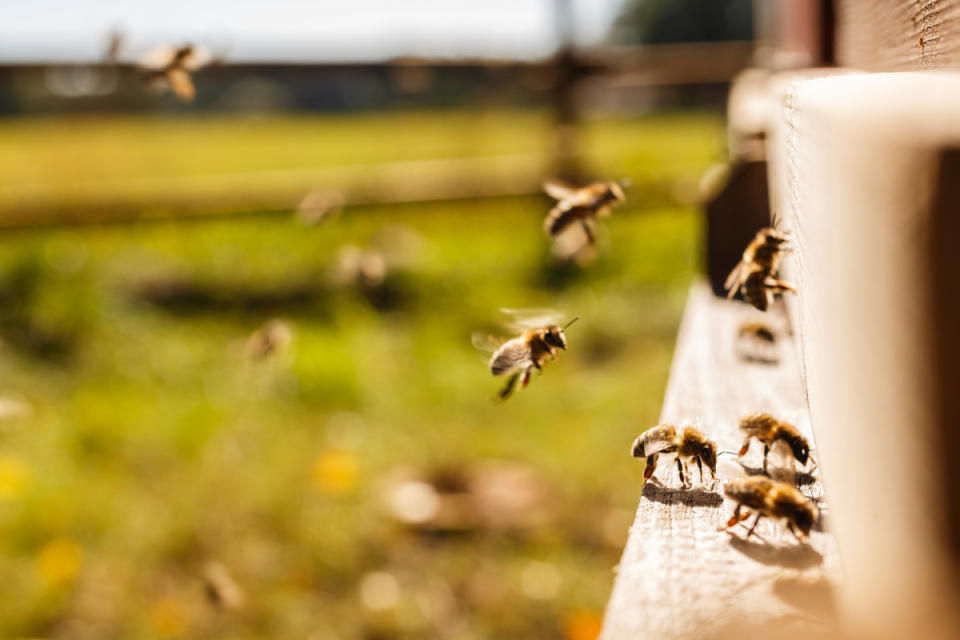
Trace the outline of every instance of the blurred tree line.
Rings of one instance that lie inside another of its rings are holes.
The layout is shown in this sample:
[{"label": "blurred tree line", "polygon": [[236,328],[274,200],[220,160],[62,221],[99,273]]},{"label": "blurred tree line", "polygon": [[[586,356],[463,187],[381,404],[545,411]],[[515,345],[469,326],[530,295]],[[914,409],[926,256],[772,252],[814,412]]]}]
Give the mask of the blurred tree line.
[{"label": "blurred tree line", "polygon": [[734,40],[753,40],[752,0],[628,0],[612,28],[610,38],[613,43],[625,45]]}]

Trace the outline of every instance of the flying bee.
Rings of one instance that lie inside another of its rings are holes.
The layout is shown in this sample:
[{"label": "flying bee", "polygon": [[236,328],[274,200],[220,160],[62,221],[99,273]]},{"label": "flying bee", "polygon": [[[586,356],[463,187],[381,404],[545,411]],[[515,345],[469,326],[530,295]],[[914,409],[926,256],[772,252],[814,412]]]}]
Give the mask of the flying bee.
[{"label": "flying bee", "polygon": [[725,530],[749,518],[750,513],[741,513],[745,508],[757,515],[748,533],[747,538],[752,534],[761,518],[768,517],[783,521],[799,541],[808,535],[819,516],[819,509],[793,486],[761,476],[747,476],[727,481],[724,487],[724,494],[736,502],[736,506],[732,516],[721,530]]},{"label": "flying bee", "polygon": [[717,447],[698,430],[692,427],[680,429],[668,424],[662,424],[654,427],[641,434],[634,442],[632,449],[633,457],[641,458],[646,457],[646,466],[644,472],[645,482],[653,475],[660,455],[675,455],[680,480],[684,487],[688,486],[685,471],[688,461],[695,460],[699,471],[701,485],[703,481],[703,465],[707,466],[713,479],[716,479]]},{"label": "flying bee", "polygon": [[724,287],[728,290],[727,299],[732,298],[739,290],[745,300],[763,312],[771,306],[774,294],[786,291],[796,291],[792,284],[779,280],[777,273],[783,257],[789,249],[784,246],[788,241],[787,236],[769,227],[759,230],[743,252],[741,259],[727,277]]},{"label": "flying bee", "polygon": [[143,74],[144,78],[149,84],[170,89],[176,97],[183,101],[190,102],[195,98],[195,88],[191,74],[206,65],[210,60],[211,56],[206,52],[191,44],[186,44],[178,47],[162,47],[149,51],[141,57],[137,64]]},{"label": "flying bee", "polygon": [[361,249],[350,244],[340,249],[331,275],[334,281],[343,284],[355,285],[363,289],[376,289],[382,285],[388,273],[388,266],[383,254],[373,249]]},{"label": "flying bee", "polygon": [[[576,317],[562,327],[550,322],[544,324],[542,318],[538,321],[534,318],[515,324],[514,328],[522,330],[522,334],[504,342],[494,349],[489,365],[493,376],[510,375],[506,385],[497,395],[502,399],[506,399],[514,390],[519,382],[521,390],[526,387],[534,369],[541,371],[548,361],[555,360],[559,351],[568,349],[565,330],[579,319]],[[484,349],[490,345],[490,338],[474,333],[473,342],[477,348]]]},{"label": "flying bee", "polygon": [[230,573],[224,565],[217,563],[211,563],[206,566],[203,574],[204,590],[209,601],[216,608],[229,610],[242,608],[245,601],[245,595],[243,591],[237,584]]},{"label": "flying bee", "polygon": [[622,187],[616,182],[598,182],[579,188],[573,187],[549,180],[544,185],[544,191],[558,202],[544,220],[544,231],[554,239],[572,225],[579,223],[590,247],[595,246],[596,242],[595,226],[597,218],[609,216],[614,206],[624,203],[626,199]]},{"label": "flying bee", "polygon": [[254,331],[247,340],[247,350],[250,356],[255,359],[263,359],[286,348],[292,342],[293,334],[291,327],[284,320],[274,319]]},{"label": "flying bee", "polygon": [[109,34],[108,45],[105,54],[105,62],[112,65],[117,63],[119,61],[120,53],[123,48],[124,42],[124,37],[121,31],[115,30]]},{"label": "flying bee", "polygon": [[801,465],[806,465],[809,459],[815,464],[810,455],[810,446],[808,441],[794,425],[781,421],[766,413],[756,413],[743,417],[739,424],[739,429],[746,434],[746,438],[738,454],[741,457],[746,454],[752,439],[756,438],[764,445],[763,470],[767,474],[768,464],[768,455],[775,444],[779,442],[785,443],[789,448],[789,454]]}]

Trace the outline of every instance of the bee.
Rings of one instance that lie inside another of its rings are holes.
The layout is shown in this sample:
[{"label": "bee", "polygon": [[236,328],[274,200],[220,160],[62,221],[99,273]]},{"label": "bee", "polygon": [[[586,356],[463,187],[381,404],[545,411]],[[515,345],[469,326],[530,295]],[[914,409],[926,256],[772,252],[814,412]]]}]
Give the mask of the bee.
[{"label": "bee", "polygon": [[727,299],[731,298],[739,291],[745,300],[761,311],[765,311],[772,305],[774,294],[789,291],[797,291],[793,285],[778,278],[777,274],[781,260],[788,249],[785,245],[788,240],[786,236],[769,227],[759,230],[743,253],[742,258],[727,277],[724,287],[728,290]]},{"label": "bee", "polygon": [[204,590],[211,605],[219,609],[238,609],[242,607],[245,601],[245,596],[243,591],[237,584],[225,566],[218,563],[211,563],[206,566],[203,574]]},{"label": "bee", "polygon": [[701,484],[703,481],[703,465],[707,466],[713,479],[716,479],[717,447],[698,430],[692,427],[680,429],[668,424],[662,424],[647,430],[634,441],[632,448],[632,456],[639,458],[646,457],[646,467],[644,471],[644,481],[648,480],[654,473],[659,456],[663,454],[676,456],[676,462],[680,480],[684,487],[688,486],[685,473],[688,461],[695,460],[699,471]]},{"label": "bee", "polygon": [[755,322],[748,322],[741,325],[738,330],[738,337],[745,339],[751,339],[768,343],[772,345],[776,343],[776,336],[772,329],[761,323]]},{"label": "bee", "polygon": [[342,284],[350,284],[358,286],[362,289],[376,289],[382,285],[388,273],[387,262],[381,253],[373,249],[362,249],[348,244],[339,251],[332,273],[333,280]]},{"label": "bee", "polygon": [[777,278],[758,266],[752,266],[749,270],[741,286],[741,292],[745,301],[761,311],[765,311],[772,306],[775,294],[787,291],[796,292],[795,286]]},{"label": "bee", "polygon": [[746,438],[738,454],[741,457],[746,454],[752,439],[756,438],[764,445],[763,470],[766,474],[768,465],[767,459],[772,446],[779,441],[786,443],[793,458],[802,465],[806,465],[808,460],[812,461],[809,442],[793,425],[779,420],[766,413],[756,413],[743,417],[739,424],[739,429],[746,434]]},{"label": "bee", "polygon": [[558,202],[544,220],[544,231],[549,236],[555,238],[572,225],[579,223],[591,247],[596,245],[595,225],[597,218],[610,215],[614,206],[624,203],[626,199],[622,187],[617,182],[597,182],[581,188],[576,188],[550,181],[544,184],[544,191]]},{"label": "bee", "polygon": [[[578,320],[577,316],[562,327],[549,323],[524,329],[521,335],[503,342],[494,350],[489,363],[491,373],[495,376],[510,375],[506,385],[498,394],[500,399],[506,399],[514,391],[519,381],[520,389],[526,388],[534,369],[541,371],[547,362],[555,360],[559,352],[567,349],[566,329]],[[483,350],[488,339],[475,333],[473,339],[474,345]],[[519,328],[527,324],[536,323],[535,318],[514,326]]]},{"label": "bee", "polygon": [[292,340],[293,334],[291,327],[284,320],[274,319],[254,331],[247,340],[247,350],[250,356],[255,359],[263,359],[286,348]]},{"label": "bee", "polygon": [[809,534],[811,529],[819,516],[819,509],[793,486],[761,476],[748,476],[729,480],[724,487],[724,494],[736,502],[736,506],[732,516],[721,530],[725,530],[748,518],[751,513],[741,513],[744,507],[757,515],[748,533],[747,538],[752,534],[761,518],[768,517],[784,521],[787,527],[799,541]]},{"label": "bee", "polygon": [[168,88],[182,101],[189,102],[195,98],[195,88],[191,74],[209,63],[210,55],[191,44],[186,44],[179,47],[162,47],[148,52],[139,60],[138,65],[146,81],[151,84]]},{"label": "bee", "polygon": [[748,361],[770,364],[776,364],[779,360],[777,349],[777,340],[775,332],[769,327],[759,322],[746,322],[739,327],[737,332],[736,351],[739,357]]},{"label": "bee", "polygon": [[123,48],[124,42],[124,37],[121,31],[115,30],[109,34],[108,46],[105,55],[105,62],[108,64],[115,64],[119,61],[120,53]]}]

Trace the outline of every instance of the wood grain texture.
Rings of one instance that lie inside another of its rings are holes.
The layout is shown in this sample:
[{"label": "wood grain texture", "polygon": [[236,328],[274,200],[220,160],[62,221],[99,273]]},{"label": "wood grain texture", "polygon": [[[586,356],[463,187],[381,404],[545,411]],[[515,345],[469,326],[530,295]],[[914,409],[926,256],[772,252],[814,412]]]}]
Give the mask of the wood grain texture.
[{"label": "wood grain texture", "polygon": [[960,3],[956,0],[841,0],[836,3],[836,56],[838,64],[872,71],[895,71],[940,68],[960,68]]},{"label": "wood grain texture", "polygon": [[[785,587],[795,581],[825,586],[823,575],[834,576],[838,567],[832,536],[815,530],[808,545],[800,545],[776,523],[764,519],[756,530],[766,542],[754,538],[745,542],[743,527],[734,527],[734,534],[717,531],[731,515],[734,504],[722,497],[722,487],[681,491],[675,465],[660,463],[655,476],[646,483],[609,602],[601,638],[607,640],[682,638],[720,636],[734,627],[777,625],[779,629],[819,627],[824,611],[814,611],[810,600]],[[767,324],[779,329],[779,363],[774,365],[745,362],[735,352],[735,335],[740,324],[761,315],[746,304],[716,298],[705,283],[697,283],[691,291],[678,341],[660,422],[697,426],[723,449],[737,451],[744,440],[737,427],[740,418],[748,413],[764,410],[791,421],[808,436],[812,435],[793,342],[788,334],[787,319],[780,307],[762,317]],[[821,483],[814,479],[801,487],[805,494],[817,501],[826,514]],[[744,459],[746,467],[759,468],[762,451],[756,443]],[[727,456],[721,456],[720,474],[738,466]]]}]

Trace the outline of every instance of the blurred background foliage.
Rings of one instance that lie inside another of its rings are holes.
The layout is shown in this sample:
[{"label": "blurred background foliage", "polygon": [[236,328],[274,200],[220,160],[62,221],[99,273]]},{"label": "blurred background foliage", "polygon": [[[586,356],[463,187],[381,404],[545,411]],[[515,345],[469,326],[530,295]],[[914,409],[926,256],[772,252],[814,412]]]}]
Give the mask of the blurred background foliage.
[{"label": "blurred background foliage", "polygon": [[[689,205],[644,206],[644,193],[630,193],[631,202],[605,223],[604,252],[589,271],[553,265],[540,227],[548,199],[534,196],[349,208],[322,224],[306,225],[291,212],[224,218],[11,230],[0,236],[0,564],[0,636],[69,638],[228,637],[327,638],[589,638],[595,633],[631,516],[643,468],[627,455],[634,435],[656,421],[686,287],[697,269],[700,218]],[[455,113],[232,120],[46,120],[0,123],[0,162],[7,177],[16,171],[59,176],[61,185],[92,174],[146,175],[170,156],[183,173],[335,161],[374,162],[390,159],[539,150],[548,116],[539,112]],[[672,174],[678,184],[693,181],[720,153],[720,120],[705,112],[593,119],[584,126],[585,151],[609,175]],[[499,333],[500,307],[552,307],[582,318],[569,332],[570,350],[505,404],[492,402],[499,385],[470,341],[471,331]],[[226,569],[245,597],[236,611],[210,602],[203,585],[211,562]],[[386,255],[382,279],[343,276],[345,246]],[[271,319],[285,328],[272,351],[257,345]],[[537,496],[528,502],[502,504],[502,495]]]},{"label": "blurred background foliage", "polygon": [[[749,3],[736,0],[688,2],[544,1],[492,14],[494,33],[479,33],[480,58],[428,57],[410,60],[228,59],[196,72],[197,100],[188,104],[144,86],[132,46],[116,64],[98,58],[114,23],[84,27],[106,9],[46,0],[49,19],[77,37],[23,36],[39,23],[17,6],[0,28],[0,406],[0,636],[61,639],[196,638],[398,639],[402,638],[594,640],[641,486],[642,466],[628,454],[633,437],[656,422],[687,288],[701,266],[700,176],[723,155],[722,105],[729,77],[748,53],[659,57],[603,52],[605,45],[747,39],[751,35]],[[587,268],[554,262],[541,223],[553,202],[535,191],[564,153],[575,159],[582,178],[628,179],[627,204],[601,223],[599,257]],[[568,331],[570,349],[508,402],[493,401],[502,384],[470,341],[474,332],[507,337],[501,308],[551,308],[581,320]],[[130,38],[138,46],[168,27],[176,8],[202,15],[208,4],[130,2]],[[373,26],[406,44],[412,36],[389,28],[390,1],[364,0],[343,25]],[[294,51],[284,30],[308,24],[279,10],[264,20],[279,51]],[[503,16],[534,22],[522,41],[510,44]],[[601,14],[593,58],[576,26]],[[469,45],[457,30],[439,29],[423,42]],[[217,21],[256,16],[247,0],[238,0]],[[433,7],[458,26],[454,0]],[[35,47],[26,53],[3,47],[4,41]],[[558,55],[570,36],[576,54]]]},{"label": "blurred background foliage", "polygon": [[729,40],[749,41],[753,39],[753,0],[715,0],[708,2],[701,0],[629,0],[622,8],[611,30],[610,39],[620,44],[655,44],[722,41]]}]

